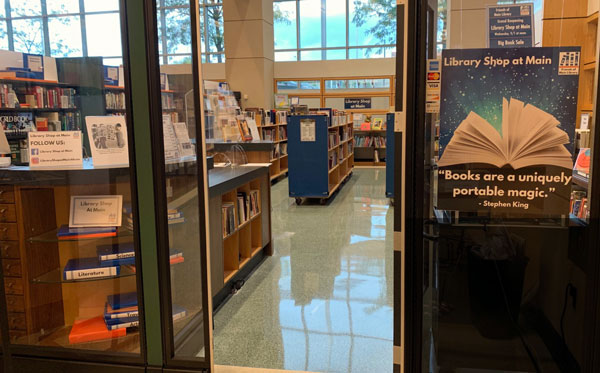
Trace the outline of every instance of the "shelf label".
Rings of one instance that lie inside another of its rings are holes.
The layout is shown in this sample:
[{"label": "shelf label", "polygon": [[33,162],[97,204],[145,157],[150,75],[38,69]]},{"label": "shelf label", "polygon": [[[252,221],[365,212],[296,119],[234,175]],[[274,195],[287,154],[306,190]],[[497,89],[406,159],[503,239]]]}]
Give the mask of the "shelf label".
[{"label": "shelf label", "polygon": [[99,227],[120,227],[122,223],[122,215],[123,195],[101,195],[97,196],[71,196],[69,228]]},{"label": "shelf label", "polygon": [[79,131],[42,131],[38,132],[28,132],[28,147],[30,154],[30,168],[42,168],[83,167],[82,148],[82,133]]}]

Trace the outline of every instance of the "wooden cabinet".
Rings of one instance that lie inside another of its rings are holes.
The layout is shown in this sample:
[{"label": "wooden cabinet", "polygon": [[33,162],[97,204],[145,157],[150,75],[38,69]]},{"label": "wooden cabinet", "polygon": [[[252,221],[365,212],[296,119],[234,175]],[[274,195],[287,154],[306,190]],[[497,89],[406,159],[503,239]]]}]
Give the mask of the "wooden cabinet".
[{"label": "wooden cabinet", "polygon": [[50,284],[38,285],[32,283],[34,278],[59,266],[58,257],[58,244],[49,242],[41,244],[30,241],[31,236],[56,229],[54,198],[54,191],[50,188],[35,188],[0,185],[0,254],[5,285],[10,337],[13,341],[22,337],[60,326],[64,323],[62,304],[62,292],[60,284]]}]

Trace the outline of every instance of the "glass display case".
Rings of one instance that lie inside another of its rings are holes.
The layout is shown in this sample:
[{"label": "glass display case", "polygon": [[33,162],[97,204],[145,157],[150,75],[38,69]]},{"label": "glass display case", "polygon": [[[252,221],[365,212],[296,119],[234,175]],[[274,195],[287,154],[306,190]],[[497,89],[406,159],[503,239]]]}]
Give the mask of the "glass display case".
[{"label": "glass display case", "polygon": [[[49,50],[34,54],[0,49],[0,170],[0,254],[5,312],[0,312],[1,331],[6,333],[0,351],[13,361],[5,365],[16,371],[80,371],[97,364],[111,364],[127,371],[145,371],[146,367],[189,369],[209,369],[208,331],[210,306],[206,284],[205,169],[201,119],[199,62],[196,55],[179,68],[189,76],[174,74],[159,64],[158,32],[161,15],[174,9],[161,9],[162,1],[127,0],[100,10],[121,19],[114,25],[121,41],[122,59],[88,56],[88,51],[101,50],[108,40],[87,37],[82,57],[57,57]],[[174,6],[186,29],[187,49],[198,51],[196,3],[181,1]],[[94,18],[97,14],[87,15],[81,8],[82,17]]]}]

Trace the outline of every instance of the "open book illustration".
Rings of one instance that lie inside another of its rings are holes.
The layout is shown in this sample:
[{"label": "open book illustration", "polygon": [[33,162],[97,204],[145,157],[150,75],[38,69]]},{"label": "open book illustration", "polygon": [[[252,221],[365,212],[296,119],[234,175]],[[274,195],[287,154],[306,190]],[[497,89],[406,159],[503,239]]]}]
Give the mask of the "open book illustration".
[{"label": "open book illustration", "polygon": [[502,119],[502,135],[490,124],[475,112],[470,112],[458,127],[446,148],[438,164],[441,167],[452,165],[471,163],[485,163],[500,167],[508,164],[514,169],[537,165],[552,165],[571,169],[573,165],[571,154],[563,145],[569,143],[569,137],[567,133],[557,127],[559,122],[555,117],[536,107],[511,98],[509,102],[503,98]]}]

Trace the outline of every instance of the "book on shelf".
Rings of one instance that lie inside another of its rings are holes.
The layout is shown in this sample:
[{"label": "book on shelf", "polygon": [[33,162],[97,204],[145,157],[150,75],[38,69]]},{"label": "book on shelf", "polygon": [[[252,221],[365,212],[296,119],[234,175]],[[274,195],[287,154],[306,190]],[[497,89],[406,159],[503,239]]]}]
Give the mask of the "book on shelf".
[{"label": "book on shelf", "polygon": [[62,225],[57,232],[57,236],[59,240],[83,239],[90,238],[113,237],[117,236],[117,227],[103,227],[81,228],[71,228],[67,225]]},{"label": "book on shelf", "polygon": [[280,150],[281,156],[287,155],[288,154],[287,147],[287,143],[282,143],[280,147]]},{"label": "book on shelf", "polygon": [[123,323],[115,324],[106,324],[107,328],[112,331],[115,330],[123,329],[124,330],[128,328],[132,328],[140,326],[139,325],[139,320],[140,319],[132,321]]},{"label": "book on shelf", "polygon": [[374,153],[374,162],[380,162],[379,154],[379,150],[375,150]]},{"label": "book on shelf", "polygon": [[80,320],[75,321],[72,327],[68,338],[70,344],[74,344],[111,339],[121,337],[126,335],[126,330],[124,329],[109,330],[102,315],[93,318]]},{"label": "book on shelf", "polygon": [[139,321],[139,313],[135,314],[137,315],[121,317],[116,317],[104,318],[105,320],[106,325],[110,328],[111,326],[120,325],[126,324]]},{"label": "book on shelf", "polygon": [[108,302],[105,303],[104,318],[105,320],[116,319],[121,319],[135,317],[139,317],[139,311],[138,306],[134,306],[121,308],[116,310],[112,308]]},{"label": "book on shelf", "polygon": [[101,245],[96,248],[99,260],[102,266],[121,265],[135,264],[135,251],[133,242],[126,243],[118,244]]},{"label": "book on shelf", "polygon": [[337,131],[333,131],[328,133],[328,148],[330,149],[335,146],[339,145],[340,141],[339,133],[335,132]]},{"label": "book on shelf", "polygon": [[36,117],[35,119],[36,127],[37,131],[47,131],[49,130],[48,125],[48,118],[42,117]]},{"label": "book on shelf", "polygon": [[280,128],[279,129],[279,140],[282,141],[287,140],[287,129],[286,127],[282,127]]},{"label": "book on shelf", "polygon": [[227,236],[233,233],[237,226],[235,219],[235,204],[231,202],[224,202],[222,206],[223,230],[223,236]]},{"label": "book on shelf", "polygon": [[260,213],[260,191],[258,190],[251,190],[250,193],[250,203],[249,207],[250,215],[251,218],[255,216],[259,213]]},{"label": "book on shelf", "polygon": [[186,315],[187,317],[187,310],[184,308],[180,306],[173,304],[172,307],[172,317],[173,321],[176,321],[185,317]]},{"label": "book on shelf", "polygon": [[106,107],[106,109],[119,110],[123,110],[126,108],[125,93],[123,92],[114,92],[110,91],[105,93]]},{"label": "book on shelf", "polygon": [[263,140],[270,141],[275,141],[276,139],[276,129],[272,128],[263,128],[262,130]]},{"label": "book on shelf", "polygon": [[97,257],[93,257],[89,258],[75,258],[68,261],[63,270],[63,280],[78,280],[111,277],[118,276],[120,273],[120,266],[116,265],[112,266],[102,266]]},{"label": "book on shelf", "polygon": [[131,307],[137,307],[138,303],[137,292],[129,292],[125,293],[121,293],[108,295],[106,302],[113,310],[118,310]]},{"label": "book on shelf", "polygon": [[271,159],[275,159],[279,158],[281,153],[280,152],[280,145],[282,144],[275,144],[275,145],[272,151],[271,155]]},{"label": "book on shelf", "polygon": [[240,224],[240,225],[244,223],[250,219],[250,200],[245,192],[238,192],[237,195],[238,209],[238,213]]},{"label": "book on shelf", "polygon": [[581,148],[577,157],[574,167],[574,171],[580,176],[587,178],[589,177],[590,166],[591,162],[591,152],[590,148]]},{"label": "book on shelf", "polygon": [[583,191],[573,190],[571,194],[570,207],[570,214],[580,219],[587,219],[589,216],[589,209],[587,195],[587,191]]}]

